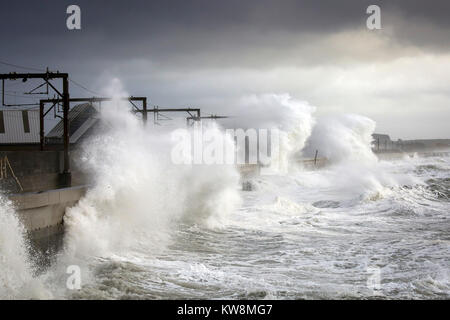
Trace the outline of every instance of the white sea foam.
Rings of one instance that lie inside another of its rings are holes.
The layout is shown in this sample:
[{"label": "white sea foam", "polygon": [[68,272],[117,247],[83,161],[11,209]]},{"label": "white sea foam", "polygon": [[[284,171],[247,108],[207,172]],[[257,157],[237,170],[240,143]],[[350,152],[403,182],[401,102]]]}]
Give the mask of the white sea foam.
[{"label": "white sea foam", "polygon": [[[85,170],[94,176],[94,185],[75,207],[69,209],[64,217],[67,231],[66,244],[68,251],[92,255],[106,255],[139,242],[145,241],[149,248],[157,249],[167,242],[172,223],[181,219],[197,223],[213,223],[234,210],[239,203],[238,184],[239,175],[232,166],[219,167],[204,165],[175,165],[170,162],[170,151],[173,146],[169,132],[150,127],[144,128],[140,120],[130,113],[128,103],[117,100],[103,107],[101,117],[106,129],[87,143],[81,159]],[[128,95],[121,87],[119,82],[115,81],[107,93],[116,97]]]},{"label": "white sea foam", "polygon": [[[171,162],[172,141],[169,129],[142,125],[142,121],[129,112],[129,103],[115,100],[101,109],[101,131],[84,143],[79,161],[81,167],[91,178],[92,184],[86,195],[65,216],[66,235],[65,248],[47,274],[40,278],[56,297],[93,298],[323,298],[369,297],[373,293],[366,287],[367,267],[380,267],[385,297],[448,297],[448,243],[446,239],[448,206],[444,190],[433,191],[427,181],[432,177],[441,188],[448,177],[448,158],[428,162],[418,157],[387,162],[378,160],[371,150],[371,136],[376,126],[372,120],[356,115],[314,118],[314,107],[286,95],[268,94],[245,97],[239,102],[243,109],[241,128],[279,128],[284,132],[282,153],[275,159],[286,166],[278,174],[252,178],[252,191],[239,191],[239,174],[232,165],[176,165]],[[38,297],[42,291],[28,287],[34,280],[28,261],[22,227],[9,204],[2,202],[0,218],[0,266],[12,272],[3,274],[0,297]],[[328,166],[319,170],[293,169],[299,156],[309,156],[316,151],[328,159]],[[82,269],[82,291],[73,293],[65,289],[66,267],[77,263]],[[117,97],[127,95],[116,79],[104,94]],[[221,128],[212,127],[219,134]]]},{"label": "white sea foam", "polygon": [[33,276],[33,270],[29,255],[29,247],[25,235],[25,230],[17,215],[11,202],[2,194],[0,194],[0,299],[41,299],[50,298],[51,294],[44,286],[40,279]]}]

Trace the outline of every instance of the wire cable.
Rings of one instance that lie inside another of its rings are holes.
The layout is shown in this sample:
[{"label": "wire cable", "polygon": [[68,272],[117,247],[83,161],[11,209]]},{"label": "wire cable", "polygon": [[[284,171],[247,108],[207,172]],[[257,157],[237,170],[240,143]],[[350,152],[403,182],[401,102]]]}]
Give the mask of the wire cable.
[{"label": "wire cable", "polygon": [[[30,67],[23,66],[9,63],[4,61],[0,61],[0,64],[10,66],[27,70],[43,72],[46,72],[46,70]],[[89,89],[81,84],[70,78],[68,80],[77,86],[91,93],[96,95],[100,95],[99,93]]]},{"label": "wire cable", "polygon": [[74,79],[69,78],[69,81],[74,84],[83,89],[95,95],[100,95],[99,93],[91,90],[80,84],[73,80]]},{"label": "wire cable", "polygon": [[9,62],[0,61],[0,65],[1,64],[14,67],[17,68],[28,70],[34,71],[45,72],[45,70],[41,69],[34,68],[30,67],[21,66],[19,65],[8,63]]}]

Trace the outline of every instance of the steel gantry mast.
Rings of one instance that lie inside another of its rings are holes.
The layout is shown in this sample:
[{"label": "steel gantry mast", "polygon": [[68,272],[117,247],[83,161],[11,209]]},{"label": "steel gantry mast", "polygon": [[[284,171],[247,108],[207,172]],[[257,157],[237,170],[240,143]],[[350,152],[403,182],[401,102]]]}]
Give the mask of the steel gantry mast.
[{"label": "steel gantry mast", "polygon": [[[11,105],[5,105],[4,100],[5,91],[4,88],[4,84],[5,80],[13,80],[22,79],[23,83],[30,79],[41,79],[57,93],[61,100],[63,105],[63,117],[64,131],[63,135],[64,153],[64,165],[60,183],[64,186],[71,186],[71,180],[69,152],[69,123],[68,118],[70,98],[69,93],[69,78],[67,73],[51,72],[47,71],[44,73],[18,73],[0,74],[0,78],[2,81],[2,105],[9,106]],[[55,87],[51,81],[59,78],[62,82],[62,92]]]}]

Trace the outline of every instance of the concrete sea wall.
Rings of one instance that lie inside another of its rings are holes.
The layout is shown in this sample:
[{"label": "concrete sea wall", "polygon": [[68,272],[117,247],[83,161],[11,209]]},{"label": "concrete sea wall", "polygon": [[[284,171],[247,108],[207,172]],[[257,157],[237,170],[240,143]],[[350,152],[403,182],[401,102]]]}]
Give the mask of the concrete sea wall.
[{"label": "concrete sea wall", "polygon": [[3,190],[11,192],[26,192],[53,189],[58,188],[58,178],[60,170],[62,158],[61,152],[57,151],[0,151],[0,157],[2,165],[2,170],[0,178],[0,184]]},{"label": "concrete sea wall", "polygon": [[40,192],[30,192],[10,195],[9,198],[13,203],[19,217],[27,231],[30,239],[35,246],[43,251],[47,251],[50,248],[57,248],[61,243],[64,230],[63,219],[67,207],[75,205],[80,198],[85,194],[87,186],[78,186],[67,188],[57,189]]},{"label": "concrete sea wall", "polygon": [[[63,168],[63,153],[59,151],[15,150],[13,151],[0,151],[0,186],[1,190],[12,193],[42,191],[47,190],[56,189],[61,187],[60,174]],[[71,161],[72,173],[72,185],[83,185],[87,183],[87,178],[76,166],[75,161]],[[72,149],[71,156],[77,151]]]}]

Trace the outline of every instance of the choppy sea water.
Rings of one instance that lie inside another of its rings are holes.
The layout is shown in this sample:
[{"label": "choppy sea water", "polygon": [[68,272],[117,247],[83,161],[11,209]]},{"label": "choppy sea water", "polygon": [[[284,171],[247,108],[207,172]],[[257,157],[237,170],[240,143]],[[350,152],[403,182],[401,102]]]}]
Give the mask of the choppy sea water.
[{"label": "choppy sea water", "polygon": [[[378,169],[362,170],[348,165],[330,167],[319,170],[302,170],[281,176],[260,176],[251,180],[252,191],[240,191],[243,201],[241,207],[227,216],[220,226],[208,227],[200,224],[179,222],[171,229],[169,242],[158,251],[150,250],[144,241],[127,250],[104,257],[92,258],[88,262],[92,275],[79,291],[65,291],[62,297],[72,299],[311,299],[449,299],[450,293],[450,159],[446,157],[414,158],[380,162]],[[392,187],[390,180],[401,181]]]}]

